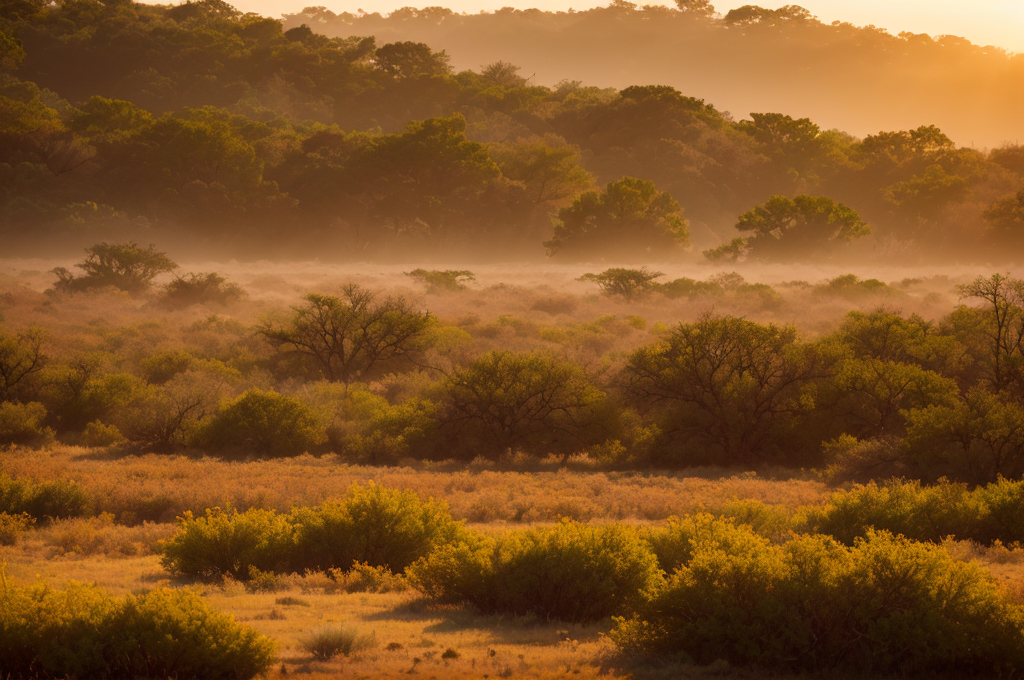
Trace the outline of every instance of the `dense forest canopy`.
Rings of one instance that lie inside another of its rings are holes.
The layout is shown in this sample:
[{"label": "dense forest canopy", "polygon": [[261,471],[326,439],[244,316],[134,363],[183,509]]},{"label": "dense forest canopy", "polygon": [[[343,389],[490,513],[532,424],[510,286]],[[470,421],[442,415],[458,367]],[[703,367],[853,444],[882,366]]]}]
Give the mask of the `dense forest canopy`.
[{"label": "dense forest canopy", "polygon": [[285,17],[285,28],[306,24],[313,30],[334,37],[374,34],[379,42],[418,41],[448,52],[456,69],[472,69],[501,59],[518,64],[533,83],[553,86],[564,78],[619,89],[638,84],[666,84],[711,102],[741,118],[755,111],[782,111],[861,136],[882,130],[916,127],[923,123],[937,125],[959,144],[990,147],[1024,138],[1024,55],[1008,54],[998,47],[976,45],[953,35],[935,36],[902,32],[897,37],[873,26],[860,27],[840,22],[824,23],[796,4],[772,10],[749,4],[718,15],[707,1],[677,0],[678,9],[617,0],[607,6],[584,11],[552,12],[506,8],[490,13],[458,14],[440,7],[402,8],[387,15],[339,12],[316,6]]},{"label": "dense forest canopy", "polygon": [[[39,252],[43,242],[76,249],[103,240],[156,241],[206,255],[397,259],[509,259],[550,255],[561,260],[604,258],[647,261],[717,252],[726,243],[731,257],[785,261],[811,257],[916,260],[1013,260],[1024,246],[1024,219],[1019,206],[1024,174],[1024,147],[1008,144],[986,151],[958,145],[931,120],[949,108],[936,101],[907,127],[858,137],[792,114],[789,105],[738,119],[687,90],[662,84],[603,89],[569,79],[547,87],[511,62],[499,60],[470,71],[453,68],[456,52],[368,35],[331,38],[318,31],[349,18],[309,9],[300,25],[238,12],[221,0],[200,0],[173,6],[149,6],[121,0],[18,0],[0,12],[0,232],[10,252]],[[622,2],[583,16],[664,19],[726,36],[848,33],[858,40],[870,35],[902,54],[917,43],[864,29],[821,26],[794,7],[720,19],[693,8],[640,10]],[[669,208],[672,233],[692,250],[664,248],[665,229],[606,254],[596,240],[626,218],[602,208],[619,186],[641,187]],[[761,207],[814,199],[823,227],[761,229],[753,242],[744,216]],[[1004,64],[995,82],[1019,67],[1020,59],[947,39],[936,44],[963,62]],[[385,20],[366,15],[351,25],[368,28],[405,18],[413,25],[469,22],[444,10],[402,11]],[[886,95],[839,97],[881,110],[894,107]],[[579,222],[572,247],[553,247],[572,214]],[[513,25],[537,13],[498,12]],[[640,82],[659,76],[644,67],[634,70]],[[826,82],[856,85],[837,71]],[[999,90],[1020,97],[1010,82]]]}]

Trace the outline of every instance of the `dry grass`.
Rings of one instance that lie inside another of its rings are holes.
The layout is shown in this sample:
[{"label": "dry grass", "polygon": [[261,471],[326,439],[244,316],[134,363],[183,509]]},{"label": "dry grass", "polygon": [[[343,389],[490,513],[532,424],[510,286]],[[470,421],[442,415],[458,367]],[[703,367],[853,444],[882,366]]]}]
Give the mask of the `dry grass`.
[{"label": "dry grass", "polygon": [[376,467],[347,465],[330,456],[242,462],[155,455],[97,459],[95,450],[72,447],[58,447],[48,450],[14,450],[0,453],[0,465],[8,474],[43,479],[72,478],[95,500],[95,513],[110,512],[119,523],[131,524],[147,520],[167,523],[186,510],[201,512],[210,507],[230,505],[240,509],[259,507],[288,511],[294,505],[313,505],[344,494],[352,483],[371,481],[447,501],[455,517],[479,524],[498,523],[532,524],[560,519],[651,521],[702,510],[715,510],[737,500],[754,500],[794,509],[823,502],[829,492],[822,482],[804,479],[769,479],[750,473],[709,469],[674,472],[623,472],[565,468],[553,463],[550,468],[531,471],[500,470],[483,467],[418,464],[405,467]]}]

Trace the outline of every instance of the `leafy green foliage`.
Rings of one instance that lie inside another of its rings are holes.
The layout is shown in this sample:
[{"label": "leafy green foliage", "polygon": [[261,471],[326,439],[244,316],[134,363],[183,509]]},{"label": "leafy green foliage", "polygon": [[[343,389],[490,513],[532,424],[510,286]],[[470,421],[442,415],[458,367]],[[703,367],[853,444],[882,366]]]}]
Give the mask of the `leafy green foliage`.
[{"label": "leafy green foliage", "polygon": [[466,270],[426,270],[419,268],[407,273],[412,278],[426,285],[428,293],[438,293],[453,291],[466,290],[467,283],[477,280],[472,271]]},{"label": "leafy green foliage", "polygon": [[255,570],[262,572],[284,572],[292,557],[294,546],[294,528],[288,517],[270,510],[252,509],[242,512],[217,509],[207,509],[206,514],[197,518],[188,511],[179,519],[177,532],[164,546],[163,566],[173,573],[207,579],[212,579],[226,576],[239,580],[248,580]]},{"label": "leafy green foliage", "polygon": [[114,599],[96,587],[73,583],[60,591],[41,586],[17,587],[0,580],[0,652],[5,671],[13,676],[47,678],[84,677],[126,678],[151,677],[210,678],[220,680],[246,680],[267,671],[275,659],[275,645],[269,638],[235,622],[232,617],[212,610],[197,594],[187,590],[157,589],[144,594]]},{"label": "leafy green foliage", "polygon": [[632,611],[660,581],[656,559],[635,529],[621,526],[595,527],[564,521],[555,527],[509,532],[492,540],[446,544],[412,566],[408,572],[413,585],[440,603],[468,603],[486,613],[526,614],[577,622],[586,622]]},{"label": "leafy green foliage", "polygon": [[619,268],[610,268],[598,274],[590,273],[585,274],[577,279],[581,281],[592,281],[598,284],[604,294],[609,296],[620,295],[626,300],[630,301],[644,293],[657,287],[653,280],[663,275],[663,272],[650,271],[645,266],[639,269]]},{"label": "leafy green foliage", "polygon": [[545,243],[549,254],[583,260],[595,254],[614,252],[620,257],[634,258],[658,253],[660,257],[689,247],[688,225],[681,216],[682,208],[668,193],[658,191],[652,181],[624,177],[617,181],[608,183],[601,193],[587,192],[577,197],[571,205],[559,210],[552,239]]},{"label": "leafy green foliage", "polygon": [[1024,611],[1008,599],[982,567],[953,559],[942,547],[920,544],[874,531],[848,548],[825,536],[808,536],[792,540],[784,546],[721,546],[707,540],[632,620],[620,619],[612,638],[628,653],[654,656],[684,654],[698,664],[706,664],[721,658],[734,664],[786,671],[927,675],[948,673],[997,674],[1021,667],[1024,662]]},{"label": "leafy green foliage", "polygon": [[62,266],[53,270],[59,279],[54,287],[55,291],[68,293],[109,286],[131,293],[140,293],[149,288],[153,279],[161,273],[172,271],[178,266],[163,253],[156,251],[155,246],[151,245],[147,248],[143,248],[130,241],[124,244],[114,244],[102,243],[86,248],[87,258],[75,266],[85,271],[85,275],[75,276]]},{"label": "leafy green foliage", "polygon": [[35,375],[46,366],[47,358],[43,352],[43,346],[46,340],[46,334],[38,327],[31,327],[13,336],[0,332],[0,403],[15,399],[26,394],[26,390]]},{"label": "leafy green foliage", "polygon": [[226,278],[214,272],[207,273],[190,273],[183,277],[179,277],[165,286],[161,300],[164,305],[172,309],[179,309],[198,304],[206,304],[229,305],[239,301],[245,297],[245,291],[236,284],[228,282]]},{"label": "leafy green foliage", "polygon": [[713,260],[730,259],[735,260],[749,253],[751,257],[778,260],[789,260],[822,256],[833,252],[836,247],[868,234],[870,230],[854,210],[823,196],[800,195],[792,199],[777,195],[739,217],[736,227],[740,231],[753,233],[741,245],[735,241],[715,251],[709,251],[708,258]]},{"label": "leafy green foliage", "polygon": [[296,557],[292,563],[308,569],[337,569],[347,570],[360,563],[375,567],[384,567],[396,573],[403,571],[408,565],[442,545],[457,542],[463,534],[462,526],[453,520],[445,504],[431,499],[422,502],[413,492],[387,489],[375,484],[365,486],[353,485],[346,497],[337,501],[329,501],[317,507],[295,510],[294,521],[297,526],[295,540]]},{"label": "leafy green foliage", "polygon": [[5,401],[0,403],[0,445],[41,443],[52,437],[53,432],[43,425],[46,414],[45,406],[37,402],[31,402],[26,404]]},{"label": "leafy green foliage", "polygon": [[680,518],[670,518],[667,525],[649,530],[645,536],[657,558],[660,568],[669,575],[690,562],[698,550],[714,547],[730,553],[745,552],[755,552],[768,546],[768,541],[754,532],[750,527],[739,524],[733,519],[717,518],[707,512]]},{"label": "leafy green foliage", "polygon": [[982,388],[976,388],[951,403],[935,404],[907,411],[906,457],[916,475],[929,480],[945,477],[974,484],[993,482],[1000,476],[1018,480],[1024,473],[1024,407],[1014,402],[1007,402]]},{"label": "leafy green foliage", "polygon": [[[396,574],[441,545],[456,543],[465,537],[462,526],[453,520],[445,504],[432,500],[422,501],[412,492],[387,489],[371,484],[367,486],[353,485],[345,498],[329,501],[317,507],[296,508],[289,516],[268,510],[252,509],[243,512],[215,509],[198,518],[187,512],[179,521],[178,532],[165,544],[163,564],[172,573],[207,579],[226,576],[245,581],[267,574],[309,570],[339,571],[385,569]],[[383,576],[366,573],[363,580],[385,580]]]},{"label": "leafy green foliage", "polygon": [[25,513],[36,520],[60,519],[84,516],[89,508],[89,500],[83,490],[72,480],[63,479],[44,482],[38,482],[23,478],[12,478],[5,474],[0,474],[0,511],[13,515]]},{"label": "leafy green foliage", "polygon": [[659,409],[664,416],[663,431],[687,446],[675,456],[688,463],[717,462],[740,462],[768,458],[773,450],[781,453],[784,438],[790,434],[785,446],[793,448],[792,430],[801,414],[810,412],[814,405],[810,391],[816,379],[825,373],[826,360],[815,348],[797,342],[795,329],[759,324],[745,319],[707,316],[694,323],[678,325],[662,342],[637,350],[631,355],[623,374],[625,387],[639,404]]},{"label": "leafy green foliage", "polygon": [[312,410],[297,399],[273,392],[251,389],[236,399],[222,405],[218,411],[200,424],[194,436],[195,441],[214,450],[242,451],[263,456],[283,456],[296,455],[310,450],[323,443],[325,436],[323,425]]},{"label": "leafy green foliage", "polygon": [[833,494],[825,507],[809,512],[806,519],[807,527],[817,532],[830,534],[845,544],[853,544],[857,538],[865,536],[872,528],[902,535],[912,540],[938,542],[948,537],[987,544],[1000,543],[1009,545],[1024,541],[1024,525],[1021,521],[1021,509],[1024,505],[1024,481],[1001,478],[993,483],[970,490],[966,484],[943,481],[927,486],[915,481],[892,480],[881,484],[873,482]]},{"label": "leafy green foliage", "polygon": [[0,546],[11,546],[16,544],[19,536],[30,528],[35,524],[35,519],[26,513],[20,513],[16,514],[0,511]]},{"label": "leafy green foliage", "polygon": [[439,417],[442,425],[452,437],[455,451],[467,457],[482,455],[496,457],[507,450],[570,449],[582,442],[583,426],[603,396],[579,366],[542,353],[522,354],[506,351],[494,351],[480,356],[467,366],[454,370],[442,384]]},{"label": "leafy green foliage", "polygon": [[285,328],[265,327],[262,333],[282,351],[296,356],[311,363],[321,376],[328,380],[348,383],[390,363],[397,362],[416,352],[432,318],[429,312],[418,312],[402,297],[388,297],[379,300],[377,295],[354,284],[343,287],[342,297],[314,294],[306,295],[306,305],[297,308],[290,324]]}]

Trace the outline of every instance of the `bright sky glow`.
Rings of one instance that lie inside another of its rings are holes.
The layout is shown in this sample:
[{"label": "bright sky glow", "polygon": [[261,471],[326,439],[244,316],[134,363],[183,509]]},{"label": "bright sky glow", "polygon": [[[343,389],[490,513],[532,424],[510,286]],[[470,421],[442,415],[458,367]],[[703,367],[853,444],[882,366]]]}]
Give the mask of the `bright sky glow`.
[{"label": "bright sky glow", "polygon": [[[827,23],[838,20],[863,26],[871,24],[895,34],[905,31],[935,35],[949,34],[964,37],[977,44],[998,46],[1013,52],[1024,53],[1024,0],[849,0],[797,0],[765,2],[754,0],[723,0],[714,3],[720,13],[745,4],[757,4],[771,8],[790,3],[799,4]],[[581,10],[609,4],[610,0],[427,0],[351,0],[340,2],[336,0],[233,0],[233,4],[239,9],[276,17],[283,13],[299,11],[306,6],[321,4],[336,12],[363,10],[367,12],[387,13],[399,7],[436,5],[448,7],[455,11],[471,13],[509,6],[523,9],[533,7],[551,11],[565,10],[570,7]],[[648,4],[669,4],[650,0]],[[645,4],[644,0],[636,0],[638,4]]]}]

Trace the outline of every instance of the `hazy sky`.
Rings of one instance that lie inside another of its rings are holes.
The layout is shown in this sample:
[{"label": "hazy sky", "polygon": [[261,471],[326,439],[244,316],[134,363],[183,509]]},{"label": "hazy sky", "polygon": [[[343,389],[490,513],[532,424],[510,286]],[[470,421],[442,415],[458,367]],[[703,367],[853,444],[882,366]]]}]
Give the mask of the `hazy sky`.
[{"label": "hazy sky", "polygon": [[[873,24],[894,34],[905,31],[935,35],[947,34],[958,35],[982,45],[994,45],[1024,54],[1024,0],[795,0],[795,4],[805,7],[825,23],[839,20],[861,25]],[[509,6],[520,8],[535,7],[546,10],[586,9],[609,4],[610,0],[432,0],[417,2],[412,0],[235,0],[231,3],[243,11],[252,11],[276,17],[283,13],[297,11],[306,6],[321,4],[336,12],[362,10],[385,13],[402,6],[444,6],[460,12],[475,12]],[[758,4],[773,8],[788,2],[758,2],[754,0],[712,0],[721,13],[745,4]],[[638,4],[669,4],[652,1],[636,0]]]}]

